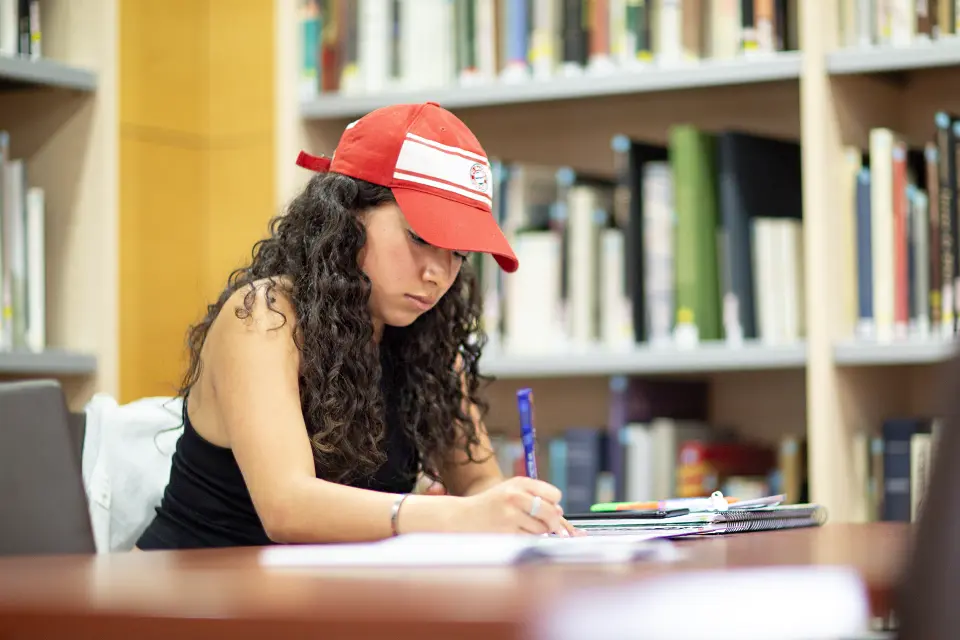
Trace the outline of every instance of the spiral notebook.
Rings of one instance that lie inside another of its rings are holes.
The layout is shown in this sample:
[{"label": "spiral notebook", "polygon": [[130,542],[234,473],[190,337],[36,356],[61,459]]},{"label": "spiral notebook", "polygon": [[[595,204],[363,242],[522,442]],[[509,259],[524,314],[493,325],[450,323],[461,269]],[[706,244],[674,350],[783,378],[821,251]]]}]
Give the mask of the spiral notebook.
[{"label": "spiral notebook", "polygon": [[695,512],[668,518],[656,519],[620,517],[616,518],[604,517],[600,514],[589,514],[571,519],[573,525],[591,535],[631,534],[643,531],[672,531],[674,536],[704,534],[717,534],[774,530],[819,526],[826,522],[827,514],[823,506],[815,504],[791,504],[749,509],[731,509],[713,512]]}]

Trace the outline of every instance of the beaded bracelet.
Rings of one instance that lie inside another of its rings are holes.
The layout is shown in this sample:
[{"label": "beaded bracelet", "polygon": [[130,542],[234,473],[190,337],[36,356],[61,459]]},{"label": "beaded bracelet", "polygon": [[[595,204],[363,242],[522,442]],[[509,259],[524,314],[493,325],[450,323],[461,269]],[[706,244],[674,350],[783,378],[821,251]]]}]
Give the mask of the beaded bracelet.
[{"label": "beaded bracelet", "polygon": [[403,494],[397,498],[393,504],[391,514],[391,528],[393,536],[399,536],[398,523],[398,519],[399,511],[403,503],[410,494]]}]

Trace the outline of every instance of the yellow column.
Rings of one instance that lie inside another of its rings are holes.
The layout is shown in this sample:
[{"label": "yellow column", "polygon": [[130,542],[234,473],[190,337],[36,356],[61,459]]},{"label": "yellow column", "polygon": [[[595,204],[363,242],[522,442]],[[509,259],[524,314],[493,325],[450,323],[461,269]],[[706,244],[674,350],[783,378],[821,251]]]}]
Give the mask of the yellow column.
[{"label": "yellow column", "polygon": [[214,301],[230,270],[240,264],[274,212],[273,141],[273,3],[266,0],[239,2],[228,0],[170,0],[163,3],[120,0],[120,395],[123,402],[150,395],[174,395],[186,363],[185,338],[188,327],[202,317],[206,303]]}]

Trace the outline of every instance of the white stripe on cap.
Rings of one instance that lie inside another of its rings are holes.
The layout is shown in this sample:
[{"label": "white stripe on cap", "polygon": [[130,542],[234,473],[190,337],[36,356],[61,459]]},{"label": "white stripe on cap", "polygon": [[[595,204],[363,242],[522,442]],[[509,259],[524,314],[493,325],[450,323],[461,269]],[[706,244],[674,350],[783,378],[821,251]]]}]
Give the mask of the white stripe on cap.
[{"label": "white stripe on cap", "polygon": [[491,204],[492,180],[491,171],[485,160],[479,162],[460,155],[462,151],[450,151],[441,149],[433,143],[408,138],[403,143],[396,164],[394,178],[432,186],[460,194],[485,203]]},{"label": "white stripe on cap", "polygon": [[475,191],[466,190],[452,185],[448,183],[435,180],[422,176],[395,171],[393,175],[394,179],[404,181],[412,182],[436,188],[461,195],[478,201],[488,206],[491,206],[491,199]]},{"label": "white stripe on cap", "polygon": [[484,156],[458,147],[447,145],[431,140],[422,137],[412,133],[407,133],[406,136],[407,139],[416,141],[438,149],[462,155],[482,163],[489,165],[487,158]]}]

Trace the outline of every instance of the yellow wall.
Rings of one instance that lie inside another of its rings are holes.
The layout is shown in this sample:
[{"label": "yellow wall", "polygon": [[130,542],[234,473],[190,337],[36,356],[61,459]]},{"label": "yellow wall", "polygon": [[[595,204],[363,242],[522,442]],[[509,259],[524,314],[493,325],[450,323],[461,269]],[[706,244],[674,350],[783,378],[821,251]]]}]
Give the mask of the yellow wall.
[{"label": "yellow wall", "polygon": [[120,401],[175,393],[186,363],[185,340],[187,328],[203,316],[205,304],[214,300],[232,269],[248,259],[253,244],[263,234],[276,202],[273,168],[274,122],[274,3],[268,0],[167,0],[163,2],[120,1]]}]

